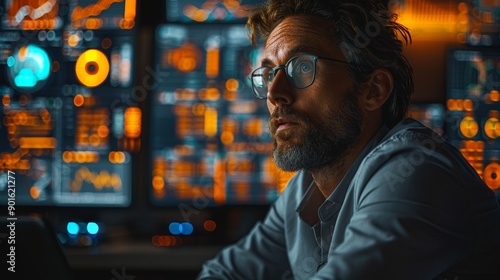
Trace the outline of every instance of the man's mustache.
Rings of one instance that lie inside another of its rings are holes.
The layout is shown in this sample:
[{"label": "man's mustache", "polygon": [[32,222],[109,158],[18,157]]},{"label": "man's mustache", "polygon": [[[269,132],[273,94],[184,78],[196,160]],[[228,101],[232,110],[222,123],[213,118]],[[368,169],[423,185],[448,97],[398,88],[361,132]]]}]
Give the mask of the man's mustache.
[{"label": "man's mustache", "polygon": [[269,121],[269,125],[270,131],[273,135],[275,131],[276,131],[278,126],[283,123],[288,122],[299,123],[297,124],[305,123],[309,123],[308,118],[301,113],[300,113],[295,110],[291,109],[288,107],[279,107],[274,110],[271,115]]}]

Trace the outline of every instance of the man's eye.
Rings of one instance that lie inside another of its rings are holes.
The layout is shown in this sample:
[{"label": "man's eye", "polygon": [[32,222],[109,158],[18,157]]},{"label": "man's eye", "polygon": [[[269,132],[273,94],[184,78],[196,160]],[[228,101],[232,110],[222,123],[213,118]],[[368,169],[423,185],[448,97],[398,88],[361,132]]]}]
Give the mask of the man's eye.
[{"label": "man's eye", "polygon": [[267,75],[267,81],[273,81],[274,77],[274,74],[271,70]]},{"label": "man's eye", "polygon": [[312,64],[309,62],[300,62],[297,66],[295,70],[296,74],[304,74],[308,73],[312,71]]},{"label": "man's eye", "polygon": [[306,73],[311,71],[312,67],[310,64],[311,63],[302,63],[300,66],[300,68],[301,72]]}]

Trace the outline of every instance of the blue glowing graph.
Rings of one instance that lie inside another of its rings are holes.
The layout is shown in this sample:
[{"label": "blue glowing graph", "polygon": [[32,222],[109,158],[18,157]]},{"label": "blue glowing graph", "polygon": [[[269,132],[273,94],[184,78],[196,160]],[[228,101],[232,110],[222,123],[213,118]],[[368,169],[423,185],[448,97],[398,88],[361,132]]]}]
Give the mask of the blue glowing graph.
[{"label": "blue glowing graph", "polygon": [[20,90],[28,91],[31,90],[36,90],[45,84],[49,76],[50,72],[51,64],[49,56],[45,50],[35,45],[25,45],[16,50],[7,60],[7,65],[9,69],[9,74],[12,82],[12,86]]}]

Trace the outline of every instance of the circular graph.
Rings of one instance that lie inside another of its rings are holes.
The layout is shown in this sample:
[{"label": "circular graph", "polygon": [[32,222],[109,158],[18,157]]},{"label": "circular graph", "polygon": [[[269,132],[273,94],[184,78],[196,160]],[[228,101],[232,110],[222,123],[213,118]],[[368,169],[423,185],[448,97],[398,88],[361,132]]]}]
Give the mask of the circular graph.
[{"label": "circular graph", "polygon": [[487,120],[484,125],[484,130],[487,137],[491,139],[495,139],[499,137],[500,135],[500,123],[498,119],[493,117]]},{"label": "circular graph", "polygon": [[468,138],[472,138],[477,135],[478,131],[479,131],[479,127],[477,123],[473,117],[467,116],[460,122],[460,131],[464,137]]},{"label": "circular graph", "polygon": [[12,55],[7,60],[8,73],[9,79],[13,87],[22,92],[33,92],[38,90],[46,84],[50,73],[51,64],[49,56],[45,50],[35,45],[25,45],[14,51]]},{"label": "circular graph", "polygon": [[483,177],[486,184],[493,190],[500,188],[500,166],[498,163],[494,162],[489,164],[485,167],[483,174]]},{"label": "circular graph", "polygon": [[105,81],[109,73],[110,66],[107,58],[105,54],[100,51],[96,49],[89,49],[82,53],[79,57],[76,63],[75,69],[76,75],[79,81],[84,85],[88,87],[94,87],[98,86]]}]

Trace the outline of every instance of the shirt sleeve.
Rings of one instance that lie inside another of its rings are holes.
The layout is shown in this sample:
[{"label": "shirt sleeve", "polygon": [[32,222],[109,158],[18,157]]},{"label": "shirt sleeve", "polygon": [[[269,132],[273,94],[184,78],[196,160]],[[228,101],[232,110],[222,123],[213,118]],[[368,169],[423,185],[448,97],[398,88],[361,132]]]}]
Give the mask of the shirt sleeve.
[{"label": "shirt sleeve", "polygon": [[354,203],[352,217],[346,228],[343,242],[330,248],[328,260],[312,279],[372,279],[376,276],[387,280],[396,279],[433,279],[441,273],[460,261],[471,249],[472,238],[471,219],[466,195],[457,174],[454,174],[446,159],[430,156],[424,159],[411,161],[411,153],[401,153],[380,166],[371,176],[367,173],[367,178],[353,194]]},{"label": "shirt sleeve", "polygon": [[285,246],[284,221],[283,217],[284,205],[283,197],[280,197],[275,204],[271,206],[267,215],[263,222],[258,222],[247,235],[238,242],[225,248],[214,258],[204,263],[200,272],[196,279],[200,280],[215,279],[281,279],[285,276],[290,274],[290,269]]}]

